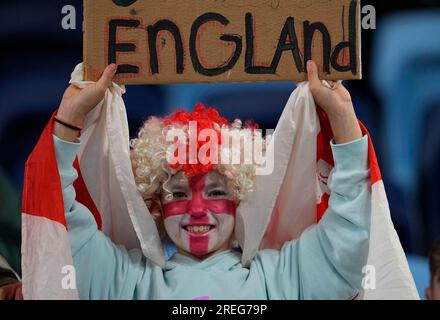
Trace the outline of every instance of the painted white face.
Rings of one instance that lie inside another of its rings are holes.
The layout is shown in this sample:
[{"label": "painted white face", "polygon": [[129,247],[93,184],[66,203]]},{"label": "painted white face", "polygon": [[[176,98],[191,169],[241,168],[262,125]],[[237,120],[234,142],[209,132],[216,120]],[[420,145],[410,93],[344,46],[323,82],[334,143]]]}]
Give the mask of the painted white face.
[{"label": "painted white face", "polygon": [[168,235],[178,248],[193,255],[202,256],[209,254],[227,247],[235,225],[236,203],[231,197],[227,189],[226,178],[216,171],[211,171],[206,174],[188,178],[184,173],[180,172],[173,176],[165,186],[161,197],[165,229]]}]

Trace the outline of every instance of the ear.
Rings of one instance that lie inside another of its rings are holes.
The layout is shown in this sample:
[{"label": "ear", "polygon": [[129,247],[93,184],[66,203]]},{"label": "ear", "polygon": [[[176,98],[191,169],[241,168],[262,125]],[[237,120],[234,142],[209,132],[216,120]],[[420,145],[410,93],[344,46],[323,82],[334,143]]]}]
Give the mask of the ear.
[{"label": "ear", "polygon": [[155,196],[151,199],[150,199],[148,204],[146,203],[149,210],[155,222],[160,238],[163,239],[167,236],[166,230],[164,224],[162,213],[162,204],[160,198],[160,196]]},{"label": "ear", "polygon": [[427,300],[432,300],[432,291],[431,287],[427,287],[426,289],[425,287],[425,295]]}]

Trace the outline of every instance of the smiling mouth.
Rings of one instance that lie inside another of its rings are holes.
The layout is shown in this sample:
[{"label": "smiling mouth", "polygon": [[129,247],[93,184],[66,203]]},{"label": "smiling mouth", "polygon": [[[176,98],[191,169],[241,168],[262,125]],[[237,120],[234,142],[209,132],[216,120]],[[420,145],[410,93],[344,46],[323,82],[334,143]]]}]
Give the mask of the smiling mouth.
[{"label": "smiling mouth", "polygon": [[202,234],[207,233],[216,227],[213,225],[200,225],[196,226],[192,225],[186,225],[188,226],[183,226],[183,227],[187,232],[195,234]]}]

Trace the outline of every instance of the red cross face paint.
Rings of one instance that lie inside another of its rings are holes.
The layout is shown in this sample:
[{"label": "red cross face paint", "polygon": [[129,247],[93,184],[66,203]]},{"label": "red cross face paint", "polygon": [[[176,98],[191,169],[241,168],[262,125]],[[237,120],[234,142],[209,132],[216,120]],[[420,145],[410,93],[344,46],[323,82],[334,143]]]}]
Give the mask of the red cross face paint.
[{"label": "red cross face paint", "polygon": [[232,200],[227,189],[226,178],[216,171],[211,171],[205,174],[189,178],[181,172],[172,177],[170,181],[164,186],[164,190],[162,197],[164,224],[168,235],[178,248],[197,256],[202,256],[220,249],[227,244],[233,232],[235,224],[236,202]]}]

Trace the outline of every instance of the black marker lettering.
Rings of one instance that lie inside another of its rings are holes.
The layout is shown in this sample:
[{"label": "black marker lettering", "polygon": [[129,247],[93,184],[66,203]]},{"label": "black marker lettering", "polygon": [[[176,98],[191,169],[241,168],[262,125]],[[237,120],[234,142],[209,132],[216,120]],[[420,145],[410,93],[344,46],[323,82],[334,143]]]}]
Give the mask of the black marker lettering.
[{"label": "black marker lettering", "polygon": [[[352,0],[350,4],[349,17],[349,41],[345,41],[338,44],[335,48],[332,54],[331,59],[331,64],[334,69],[340,72],[344,72],[351,71],[353,75],[357,73],[357,58],[356,54],[357,46],[357,40],[356,19],[357,1]],[[338,58],[342,50],[348,47],[349,51],[350,62],[348,66],[341,66],[338,62]]]},{"label": "black marker lettering", "polygon": [[112,0],[115,5],[123,7],[127,7],[135,3],[138,0]]},{"label": "black marker lettering", "polygon": [[[132,43],[116,43],[116,39],[117,31],[118,27],[128,27],[135,28],[140,25],[140,20],[130,20],[116,19],[114,20],[110,20],[109,25],[109,30],[108,53],[108,64],[117,63],[116,58],[117,52],[132,52],[136,51],[136,46]],[[133,65],[127,64],[118,65],[117,73],[139,73],[139,67]]]},{"label": "black marker lettering", "polygon": [[308,20],[303,23],[304,29],[304,63],[306,64],[308,60],[312,59],[312,51],[313,37],[316,30],[320,31],[322,36],[323,44],[323,71],[326,73],[330,73],[330,66],[331,44],[331,39],[328,30],[323,23],[318,22],[310,24]]},{"label": "black marker lettering", "polygon": [[[275,73],[279,63],[281,56],[284,51],[291,51],[293,55],[296,66],[298,72],[304,72],[304,67],[301,60],[301,56],[295,31],[294,26],[294,17],[288,17],[281,33],[276,51],[273,60],[271,64],[271,68],[273,69],[273,73]],[[290,39],[286,42],[287,37]]]},{"label": "black marker lettering", "polygon": [[205,68],[201,63],[198,56],[197,47],[197,37],[198,31],[202,25],[206,23],[211,21],[215,21],[220,23],[225,26],[229,24],[229,20],[222,15],[217,13],[209,12],[198,17],[194,22],[191,29],[190,41],[189,45],[190,53],[191,58],[194,69],[196,72],[206,76],[214,76],[219,75],[233,68],[237,62],[241,54],[242,50],[242,39],[240,35],[225,34],[220,37],[220,40],[228,42],[235,42],[235,52],[225,64],[214,68]]},{"label": "black marker lettering", "polygon": [[270,65],[269,67],[265,66],[254,66],[254,40],[253,19],[252,14],[248,12],[245,16],[246,40],[245,66],[245,72],[249,74],[272,74],[276,72]]},{"label": "black marker lettering", "polygon": [[166,20],[161,20],[151,26],[148,26],[148,39],[150,54],[150,66],[153,75],[159,73],[158,59],[157,52],[157,47],[156,45],[158,33],[163,30],[170,32],[173,36],[175,41],[176,65],[176,74],[182,74],[184,70],[184,60],[183,45],[181,35],[179,29],[172,21]]}]

